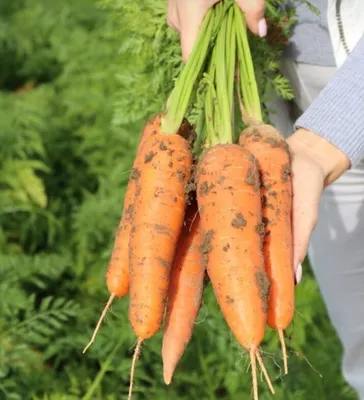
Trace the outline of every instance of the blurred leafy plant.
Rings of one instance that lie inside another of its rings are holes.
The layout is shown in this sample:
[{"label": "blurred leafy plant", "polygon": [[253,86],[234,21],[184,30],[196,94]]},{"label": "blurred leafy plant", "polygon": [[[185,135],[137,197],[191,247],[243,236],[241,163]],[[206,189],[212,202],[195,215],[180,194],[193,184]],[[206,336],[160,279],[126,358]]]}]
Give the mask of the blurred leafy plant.
[{"label": "blurred leafy plant", "polygon": [[[116,400],[125,396],[128,388],[130,360],[135,339],[127,320],[128,298],[115,302],[93,346],[85,356],[82,352],[107,297],[104,275],[121,209],[126,185],[141,127],[150,116],[161,109],[181,67],[178,35],[165,26],[165,0],[103,0],[103,9],[92,0],[15,0],[0,3],[0,347],[0,400]],[[168,388],[163,384],[161,358],[161,333],[145,344],[136,372],[135,399],[240,399],[249,396],[251,388],[246,356],[231,335],[218,308],[209,284],[193,338],[177,370],[173,383]],[[290,354],[290,374],[283,379],[275,362],[280,363],[281,356],[276,335],[269,331],[263,349],[271,377],[275,377],[276,399],[356,399],[340,375],[339,364],[341,349],[330,324],[312,274],[306,273],[302,285],[298,288],[297,315],[287,338]],[[256,45],[264,75],[260,79],[262,92],[270,84],[276,92],[288,93],[278,71],[279,52],[265,52]],[[272,398],[262,382],[261,400]],[[269,1],[273,5],[284,3]]]}]

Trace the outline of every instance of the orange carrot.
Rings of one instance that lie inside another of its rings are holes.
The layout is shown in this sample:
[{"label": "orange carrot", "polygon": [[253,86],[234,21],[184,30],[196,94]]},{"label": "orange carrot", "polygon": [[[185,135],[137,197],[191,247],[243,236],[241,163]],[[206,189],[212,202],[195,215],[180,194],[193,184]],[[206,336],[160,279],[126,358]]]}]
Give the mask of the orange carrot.
[{"label": "orange carrot", "polygon": [[[143,162],[140,168],[140,175],[138,179],[134,207],[133,223],[129,242],[130,286],[129,320],[138,339],[137,351],[142,341],[151,337],[160,329],[167,299],[170,271],[183,222],[187,203],[185,190],[191,173],[192,159],[189,142],[181,135],[190,134],[190,129],[188,125],[186,130],[183,125],[178,134],[163,134],[159,126],[157,134],[146,140],[141,155]],[[133,373],[138,351],[133,356],[129,394],[130,399],[133,383]]]},{"label": "orange carrot", "polygon": [[164,379],[166,384],[170,383],[175,369],[185,349],[191,338],[194,325],[196,319],[201,305],[205,269],[202,260],[202,256],[199,250],[201,237],[200,230],[200,224],[196,201],[194,201],[188,208],[186,213],[184,225],[178,244],[174,262],[171,269],[170,282],[168,294],[168,299],[163,340],[162,353],[164,372]]},{"label": "orange carrot", "polygon": [[106,281],[110,296],[107,303],[102,312],[92,336],[91,339],[83,351],[84,354],[94,341],[99,330],[103,320],[115,297],[119,298],[128,294],[129,288],[129,239],[132,223],[133,211],[136,189],[136,181],[140,173],[139,169],[141,164],[141,157],[138,155],[141,153],[145,140],[156,133],[161,121],[161,114],[158,114],[149,120],[143,129],[136,156],[130,176],[125,195],[122,215],[115,238],[114,246],[106,275]]},{"label": "orange carrot", "polygon": [[265,227],[265,234],[263,248],[266,271],[271,283],[268,304],[267,324],[278,331],[282,346],[285,373],[288,373],[286,350],[283,336],[283,332],[292,321],[294,313],[294,278],[292,260],[293,252],[291,220],[292,196],[290,170],[290,157],[287,142],[274,127],[262,124],[253,125],[242,132],[238,143],[253,154],[257,160],[261,181],[261,191],[263,202],[263,220]]},{"label": "orange carrot", "polygon": [[265,330],[269,282],[264,267],[264,262],[262,250],[263,236],[261,201],[259,189],[259,176],[255,159],[249,152],[238,145],[232,144],[215,145],[203,155],[196,170],[197,196],[201,219],[202,239],[201,251],[219,304],[225,319],[240,344],[248,350],[251,358],[254,394],[257,399],[257,384],[256,363],[257,351],[264,336]]},{"label": "orange carrot", "polygon": [[129,244],[130,274],[130,300],[129,317],[134,331],[137,337],[144,340],[150,337],[158,331],[161,325],[167,296],[170,270],[178,238],[182,227],[186,206],[186,198],[185,187],[190,175],[192,163],[192,155],[189,149],[189,144],[182,136],[173,134],[169,135],[158,133],[150,140],[146,140],[142,154],[143,164],[140,168],[140,174],[137,184],[137,190],[134,206],[134,215]]},{"label": "orange carrot", "polygon": [[161,114],[158,114],[151,118],[144,127],[128,184],[125,196],[123,212],[114,243],[114,247],[106,276],[107,284],[110,294],[119,297],[125,296],[128,292],[129,288],[129,247],[129,238],[132,224],[133,212],[136,189],[136,182],[140,174],[140,167],[142,164],[142,157],[140,156],[146,139],[152,136],[156,133],[161,122]]}]

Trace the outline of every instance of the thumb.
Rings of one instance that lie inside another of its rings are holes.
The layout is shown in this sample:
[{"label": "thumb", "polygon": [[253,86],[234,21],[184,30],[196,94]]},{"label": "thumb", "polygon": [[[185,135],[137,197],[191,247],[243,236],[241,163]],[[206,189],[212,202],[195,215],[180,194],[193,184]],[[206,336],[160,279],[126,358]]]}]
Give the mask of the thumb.
[{"label": "thumb", "polygon": [[316,224],[318,216],[320,199],[323,187],[322,180],[317,179],[317,175],[308,176],[309,169],[306,167],[306,173],[301,169],[296,171],[293,164],[292,173],[293,207],[292,209],[293,237],[293,266],[295,270],[295,274],[297,283],[298,284],[302,274],[301,265],[307,254],[310,238]]},{"label": "thumb", "polygon": [[267,25],[266,21],[264,17],[265,5],[265,0],[235,0],[245,15],[246,22],[249,29],[252,33],[261,37],[266,36],[267,32]]},{"label": "thumb", "polygon": [[300,190],[296,188],[293,200],[293,244],[294,246],[293,263],[295,270],[298,265],[302,263],[307,253],[308,248],[311,235],[317,221],[318,214],[319,200],[315,198],[308,198],[307,194],[305,195],[300,195]]},{"label": "thumb", "polygon": [[191,53],[199,33],[201,24],[206,13],[212,6],[221,0],[213,0],[198,2],[201,3],[197,5],[195,0],[186,0],[183,2],[183,6],[180,6],[178,11],[179,15],[179,27],[180,33],[182,54],[183,62],[187,61]]}]

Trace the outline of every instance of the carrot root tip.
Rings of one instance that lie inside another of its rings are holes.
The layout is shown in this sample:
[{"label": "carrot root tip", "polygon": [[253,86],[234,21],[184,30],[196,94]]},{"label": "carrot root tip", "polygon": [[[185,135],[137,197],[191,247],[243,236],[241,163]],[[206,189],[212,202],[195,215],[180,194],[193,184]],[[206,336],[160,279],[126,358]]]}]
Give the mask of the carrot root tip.
[{"label": "carrot root tip", "polygon": [[166,385],[169,385],[171,382],[172,378],[173,377],[168,375],[164,375],[164,381]]},{"label": "carrot root tip", "polygon": [[163,375],[165,384],[168,385],[171,383],[175,368],[176,364],[175,362],[174,362],[164,354],[163,361]]},{"label": "carrot root tip", "polygon": [[105,317],[107,312],[109,309],[115,297],[115,294],[111,294],[107,303],[104,308],[96,326],[91,338],[89,342],[85,347],[83,351],[83,355],[87,350],[92,344],[95,340],[96,336]]},{"label": "carrot root tip", "polygon": [[287,374],[288,374],[288,367],[287,354],[285,342],[283,332],[283,330],[279,328],[278,333],[281,345],[282,351],[282,355],[284,366],[284,373]]},{"label": "carrot root tip", "polygon": [[253,390],[254,400],[258,400],[258,387],[257,376],[256,357],[256,351],[255,349],[251,349],[250,351],[250,355],[252,374]]},{"label": "carrot root tip", "polygon": [[275,390],[274,389],[268,373],[265,366],[260,354],[257,351],[256,355],[257,359],[264,376],[270,390],[272,394],[275,394]]},{"label": "carrot root tip", "polygon": [[134,353],[132,361],[131,369],[130,374],[130,382],[129,389],[128,400],[131,400],[132,398],[132,392],[134,381],[134,375],[136,362],[139,357],[141,350],[141,345],[143,341],[142,339],[138,339],[138,340]]}]

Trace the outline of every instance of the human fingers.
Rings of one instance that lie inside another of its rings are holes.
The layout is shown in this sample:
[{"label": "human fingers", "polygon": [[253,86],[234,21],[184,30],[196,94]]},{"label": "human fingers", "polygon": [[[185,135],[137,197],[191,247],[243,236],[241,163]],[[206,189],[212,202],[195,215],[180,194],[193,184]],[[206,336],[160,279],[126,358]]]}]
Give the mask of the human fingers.
[{"label": "human fingers", "polygon": [[293,265],[297,285],[302,277],[302,263],[306,256],[311,236],[316,224],[318,216],[319,204],[324,184],[324,176],[321,169],[308,157],[304,154],[294,152],[292,151],[292,186],[293,198],[292,213],[293,253]]},{"label": "human fingers", "polygon": [[221,0],[169,0],[168,3],[167,15],[168,25],[180,33],[182,56],[183,62],[187,61],[190,55],[199,33],[201,23],[207,11],[214,5]]},{"label": "human fingers", "polygon": [[236,0],[236,2],[244,13],[247,25],[249,29],[253,34],[263,37],[267,35],[267,25],[266,20],[264,16],[265,6],[265,0]]}]

